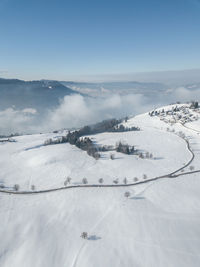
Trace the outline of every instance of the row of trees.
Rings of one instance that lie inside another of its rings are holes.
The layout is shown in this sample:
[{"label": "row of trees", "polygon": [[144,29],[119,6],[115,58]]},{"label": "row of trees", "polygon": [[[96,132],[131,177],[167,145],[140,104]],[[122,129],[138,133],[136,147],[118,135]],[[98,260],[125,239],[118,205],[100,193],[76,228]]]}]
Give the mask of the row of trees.
[{"label": "row of trees", "polygon": [[153,154],[148,152],[143,153],[141,152],[138,154],[139,158],[144,159],[152,159],[153,158]]},{"label": "row of trees", "polygon": [[[64,182],[64,186],[66,186],[71,183],[72,178],[71,177],[67,177],[65,181]],[[14,191],[19,191],[20,187],[19,184],[15,184],[13,187]],[[82,180],[83,185],[84,184],[88,184],[88,182],[87,178],[84,177]],[[123,184],[125,185],[130,183],[126,177],[123,180]],[[117,185],[118,183],[119,185],[119,179],[117,178],[113,180],[113,183]],[[103,178],[99,178],[98,182],[100,183],[98,184],[102,184],[104,183],[104,179]],[[189,168],[190,171],[194,171],[195,167],[191,165]],[[36,188],[35,185],[31,185],[31,190],[34,191],[35,191]],[[146,174],[145,175],[144,173],[142,178],[145,180],[148,178]],[[133,180],[135,182],[137,182],[139,179],[136,177],[134,177]],[[1,183],[0,188],[4,188],[4,185],[2,184]],[[181,170],[182,172],[185,170]]]},{"label": "row of trees", "polygon": [[[71,183],[72,178],[69,177],[68,176],[64,182],[64,186],[66,186]],[[88,182],[87,178],[84,177],[82,180],[82,184],[88,184]],[[129,180],[125,177],[123,180],[123,184],[125,184],[125,185],[129,183]],[[98,184],[102,184],[104,183],[104,179],[103,178],[99,178],[98,182],[100,183]],[[113,180],[114,185],[115,184],[119,184],[119,179],[117,178]],[[134,182],[138,182],[136,181],[140,180],[136,177],[134,177],[133,180]],[[147,179],[147,175],[145,173],[143,176],[143,179]]]}]

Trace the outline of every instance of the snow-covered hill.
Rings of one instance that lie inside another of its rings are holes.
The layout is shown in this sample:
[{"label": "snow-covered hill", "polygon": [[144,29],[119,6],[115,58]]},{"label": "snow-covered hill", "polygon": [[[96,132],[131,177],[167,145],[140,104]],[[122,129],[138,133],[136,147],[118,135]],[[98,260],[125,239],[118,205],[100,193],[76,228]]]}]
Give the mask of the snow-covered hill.
[{"label": "snow-covered hill", "polygon": [[[199,172],[200,150],[200,139],[199,135],[200,123],[198,109],[192,109],[187,105],[175,105],[165,107],[156,111],[140,115],[128,120],[122,124],[128,127],[136,126],[140,127],[141,131],[102,133],[90,136],[94,143],[104,145],[114,145],[120,141],[134,146],[143,154],[152,153],[153,158],[142,158],[137,155],[128,155],[113,151],[114,160],[110,159],[110,152],[101,152],[101,158],[96,160],[84,151],[67,143],[54,145],[44,146],[44,141],[49,138],[57,138],[67,133],[62,132],[14,137],[15,142],[0,142],[0,184],[1,188],[0,197],[0,267],[55,267],[60,266],[75,267],[150,267],[177,267],[200,266],[199,250],[200,244],[200,177]],[[82,232],[88,232],[88,238],[84,239],[80,237]],[[93,187],[99,185],[99,178],[103,178],[103,187]],[[70,176],[70,184],[64,185],[65,179]],[[89,181],[86,186],[81,182],[84,177]],[[125,198],[125,192],[129,192],[130,196]],[[112,182],[118,179],[118,185]],[[13,187],[18,184],[19,188]]]}]

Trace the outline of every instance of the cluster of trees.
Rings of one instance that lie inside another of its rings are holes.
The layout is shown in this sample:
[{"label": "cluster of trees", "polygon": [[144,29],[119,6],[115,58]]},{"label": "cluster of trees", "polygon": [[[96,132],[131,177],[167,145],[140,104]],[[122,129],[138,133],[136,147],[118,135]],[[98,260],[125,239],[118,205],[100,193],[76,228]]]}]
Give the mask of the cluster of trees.
[{"label": "cluster of trees", "polygon": [[135,153],[135,149],[134,146],[130,146],[127,144],[123,144],[120,140],[116,145],[116,151],[119,152],[126,154],[133,154]]},{"label": "cluster of trees", "polygon": [[76,142],[75,145],[79,148],[85,151],[87,151],[87,154],[95,158],[95,159],[99,159],[100,157],[100,153],[99,155],[97,146],[95,146],[91,139],[87,137],[83,138],[79,138]]},{"label": "cluster of trees", "polygon": [[198,101],[192,101],[190,108],[197,109],[199,106]]},{"label": "cluster of trees", "polygon": [[59,144],[63,143],[67,143],[67,137],[66,136],[62,136],[62,137],[55,139],[50,138],[46,140],[45,140],[44,144],[45,146],[48,145]]},{"label": "cluster of trees", "polygon": [[134,127],[136,126],[130,127],[125,127],[124,125],[120,124],[121,125],[117,125],[117,126],[113,128],[112,132],[121,132],[134,131],[138,131],[141,129],[138,127]]},{"label": "cluster of trees", "polygon": [[[117,132],[132,131],[136,131],[141,130],[137,127],[133,127],[129,128],[122,126],[124,125],[119,125],[122,121],[123,120],[111,119],[110,120],[106,120],[91,126],[87,126],[83,127],[79,130],[78,130],[71,132],[69,131],[67,135],[61,137],[54,140],[51,138],[47,139],[44,143],[44,145],[58,144],[63,143],[69,143],[76,146],[81,149],[85,151],[87,151],[88,155],[92,156],[96,159],[100,159],[100,151],[108,151],[112,150],[112,146],[96,146],[89,137],[81,138],[82,136],[106,132]],[[121,152],[127,154],[133,154],[135,151],[134,147],[129,146],[121,143],[120,141],[115,149],[119,152]]]},{"label": "cluster of trees", "polygon": [[78,130],[73,132],[69,132],[67,135],[57,139],[53,140],[52,138],[48,139],[44,142],[44,145],[48,145],[64,143],[69,143],[72,145],[74,145],[79,148],[85,151],[87,151],[88,155],[92,156],[96,159],[98,159],[100,158],[100,154],[98,152],[98,148],[97,148],[89,137],[81,138],[80,138],[81,136]]},{"label": "cluster of trees", "polygon": [[13,133],[15,134],[5,135],[0,135],[0,138],[9,138],[22,135],[23,134],[17,133]]},{"label": "cluster of trees", "polygon": [[[88,132],[85,134],[95,134],[105,132],[119,132],[132,131],[136,131],[141,130],[137,127],[133,127],[127,128],[129,127],[125,127],[121,124],[123,121],[123,119],[118,120],[116,119],[108,119],[110,120],[105,120],[99,123],[95,124],[91,126],[86,126],[82,128],[82,130],[86,130]],[[127,121],[127,118],[125,118],[125,121]]]},{"label": "cluster of trees", "polygon": [[153,158],[153,154],[148,152],[144,153],[141,152],[138,154],[139,158],[146,159],[144,158],[148,159],[152,159]]}]

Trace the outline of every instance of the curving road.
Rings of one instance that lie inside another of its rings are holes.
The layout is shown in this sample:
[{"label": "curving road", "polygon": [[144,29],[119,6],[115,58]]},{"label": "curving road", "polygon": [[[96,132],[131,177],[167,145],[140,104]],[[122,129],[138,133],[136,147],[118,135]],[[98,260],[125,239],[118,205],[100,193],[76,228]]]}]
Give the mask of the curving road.
[{"label": "curving road", "polygon": [[95,188],[93,187],[100,188],[104,188],[125,187],[136,186],[142,184],[148,183],[153,181],[165,178],[176,178],[180,176],[187,175],[194,173],[199,173],[200,171],[200,170],[196,170],[194,171],[177,174],[179,172],[187,167],[191,164],[194,159],[195,155],[190,147],[189,141],[185,139],[181,137],[186,143],[188,151],[191,153],[191,159],[182,167],[168,174],[151,178],[151,179],[140,181],[134,183],[124,184],[112,184],[108,185],[102,184],[79,185],[72,185],[49,189],[34,191],[14,191],[2,189],[0,189],[0,193],[10,194],[21,195],[25,195],[40,194],[47,193],[64,190],[82,188]]}]

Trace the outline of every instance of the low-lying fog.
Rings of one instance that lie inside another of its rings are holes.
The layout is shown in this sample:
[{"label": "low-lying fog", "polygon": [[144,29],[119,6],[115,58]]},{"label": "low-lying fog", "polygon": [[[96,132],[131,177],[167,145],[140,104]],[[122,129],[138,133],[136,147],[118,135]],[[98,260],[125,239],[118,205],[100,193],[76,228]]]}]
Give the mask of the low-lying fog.
[{"label": "low-lying fog", "polygon": [[[200,100],[200,83],[194,84],[188,84],[180,87],[165,85],[161,83],[145,83],[129,82],[83,83],[61,82],[65,87],[74,90],[74,94],[65,94],[65,90],[59,95],[54,95],[55,102],[50,101],[48,97],[42,101],[40,97],[32,91],[30,96],[33,101],[29,103],[28,98],[24,101],[24,96],[17,93],[18,88],[12,92],[4,96],[4,104],[0,110],[0,135],[4,135],[14,133],[26,133],[45,132],[65,128],[73,128],[96,122],[101,120],[115,117],[120,118],[128,115],[134,115],[148,111],[156,107],[180,101],[185,102],[193,100]],[[23,107],[21,104],[15,105],[15,100],[17,97],[22,99]],[[49,86],[48,96],[54,93],[54,89]]]}]

